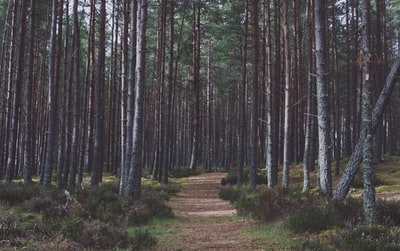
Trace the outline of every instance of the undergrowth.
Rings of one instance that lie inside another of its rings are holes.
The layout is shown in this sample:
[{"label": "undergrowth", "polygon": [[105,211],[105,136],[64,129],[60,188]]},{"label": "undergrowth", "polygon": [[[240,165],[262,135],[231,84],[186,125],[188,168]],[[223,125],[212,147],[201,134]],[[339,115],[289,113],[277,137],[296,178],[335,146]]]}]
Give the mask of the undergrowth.
[{"label": "undergrowth", "polygon": [[[139,230],[134,234],[128,233],[128,229],[133,226],[143,226],[155,218],[166,218],[174,216],[170,207],[166,206],[166,201],[179,190],[180,186],[173,182],[169,185],[162,185],[149,182],[144,182],[140,199],[135,201],[118,195],[118,183],[101,184],[98,188],[87,188],[83,190],[69,191],[54,188],[45,190],[38,185],[33,185],[28,187],[18,183],[6,184],[0,184],[0,248],[24,249],[28,247],[34,250],[111,250],[116,249],[133,250],[144,247],[148,247],[156,243],[155,237],[145,230]],[[71,198],[67,199],[66,193],[70,194]]]},{"label": "undergrowth", "polygon": [[[293,184],[291,189],[283,189],[279,187],[269,188],[263,185],[252,188],[245,185],[241,187],[236,186],[236,176],[230,173],[221,181],[222,187],[219,193],[220,198],[230,201],[237,211],[238,215],[251,218],[263,223],[283,222],[284,226],[294,236],[296,241],[291,246],[291,250],[346,250],[363,251],[400,250],[400,200],[387,200],[377,199],[376,203],[377,215],[377,221],[375,225],[364,225],[363,205],[362,197],[350,196],[345,201],[331,201],[327,203],[324,197],[316,190],[304,193]],[[375,184],[386,185],[392,182],[386,177],[385,179],[375,178]],[[391,174],[395,168],[390,168]]]}]

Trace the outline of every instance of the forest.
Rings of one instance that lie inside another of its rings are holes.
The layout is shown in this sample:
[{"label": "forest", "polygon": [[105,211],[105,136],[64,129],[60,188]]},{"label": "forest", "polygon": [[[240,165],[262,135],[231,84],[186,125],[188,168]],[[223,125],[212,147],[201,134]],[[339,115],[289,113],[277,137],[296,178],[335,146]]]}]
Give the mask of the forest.
[{"label": "forest", "polygon": [[[327,202],[344,200],[358,177],[362,185],[363,215],[367,223],[372,224],[378,221],[376,197],[376,166],[399,154],[400,145],[399,88],[397,82],[400,69],[400,1],[396,0],[293,0],[134,0],[0,0],[0,177],[5,186],[18,182],[28,187],[37,183],[42,188],[66,189],[73,191],[99,187],[112,176],[117,182],[117,193],[122,197],[140,200],[143,193],[143,176],[167,187],[173,174],[186,169],[191,173],[227,171],[233,175],[230,182],[239,188],[265,186],[269,189],[297,190],[306,193],[317,190]],[[295,175],[301,182],[292,182]]]}]

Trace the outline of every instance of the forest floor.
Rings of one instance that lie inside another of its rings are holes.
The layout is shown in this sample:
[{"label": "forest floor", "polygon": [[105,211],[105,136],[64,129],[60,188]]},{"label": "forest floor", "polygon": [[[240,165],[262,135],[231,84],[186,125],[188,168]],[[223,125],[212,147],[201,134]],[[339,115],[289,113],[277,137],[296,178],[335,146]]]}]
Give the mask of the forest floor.
[{"label": "forest floor", "polygon": [[219,199],[218,195],[220,188],[221,179],[226,176],[226,173],[204,173],[200,175],[189,177],[181,192],[179,192],[175,198],[171,200],[170,205],[178,219],[169,225],[168,231],[172,234],[158,237],[158,243],[154,250],[278,250],[278,247],[274,248],[275,243],[269,244],[264,241],[254,237],[250,233],[258,223],[252,220],[246,219],[236,216],[236,211],[229,202]]}]

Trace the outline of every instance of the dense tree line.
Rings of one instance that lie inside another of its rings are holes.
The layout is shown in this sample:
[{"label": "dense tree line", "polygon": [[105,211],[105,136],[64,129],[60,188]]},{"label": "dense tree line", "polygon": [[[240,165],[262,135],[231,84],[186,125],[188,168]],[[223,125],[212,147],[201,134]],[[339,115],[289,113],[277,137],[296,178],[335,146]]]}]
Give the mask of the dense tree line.
[{"label": "dense tree line", "polygon": [[[85,171],[90,173],[92,186],[98,186],[104,171],[120,176],[122,195],[139,197],[141,169],[146,167],[153,178],[167,184],[169,170],[173,168],[238,168],[238,184],[243,183],[243,166],[251,166],[251,184],[255,186],[258,167],[268,167],[268,177],[266,182],[270,188],[278,184],[278,165],[283,164],[282,186],[289,187],[290,165],[304,162],[304,191],[318,185],[328,197],[332,196],[331,174],[340,175],[339,161],[355,152],[368,171],[373,163],[381,161],[384,153],[396,154],[398,150],[398,91],[393,90],[398,71],[396,60],[399,47],[399,28],[395,10],[399,8],[399,1],[321,1],[317,0],[231,1],[226,0],[212,1],[133,1],[119,0],[81,1],[55,0],[51,1],[1,0],[0,4],[1,40],[0,54],[1,102],[0,121],[0,176],[6,183],[23,176],[26,184],[32,183],[32,177],[39,176],[42,186],[50,186],[53,179],[59,187],[81,185]],[[360,161],[350,162],[336,190],[335,197],[342,198],[348,191],[347,180],[352,178],[360,165]],[[319,175],[315,185],[308,173],[318,167]],[[361,151],[365,141],[359,139],[367,138],[369,147]],[[373,110],[375,102],[379,108]]]}]

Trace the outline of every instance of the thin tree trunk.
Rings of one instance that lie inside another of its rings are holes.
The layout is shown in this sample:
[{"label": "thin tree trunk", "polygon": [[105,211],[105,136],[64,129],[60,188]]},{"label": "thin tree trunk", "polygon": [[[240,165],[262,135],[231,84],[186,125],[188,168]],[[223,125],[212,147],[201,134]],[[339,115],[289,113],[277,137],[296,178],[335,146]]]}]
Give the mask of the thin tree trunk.
[{"label": "thin tree trunk", "polygon": [[247,43],[248,37],[248,0],[245,0],[244,32],[243,36],[242,57],[242,70],[241,81],[239,82],[238,95],[239,103],[238,101],[239,111],[239,115],[238,138],[238,144],[237,151],[238,149],[237,158],[237,185],[241,186],[243,182],[243,171],[245,159],[245,145],[246,123],[246,119],[245,115],[246,109],[246,95],[247,73],[247,49],[248,41]]},{"label": "thin tree trunk", "polygon": [[284,148],[283,159],[283,167],[282,184],[283,188],[289,188],[289,168],[291,159],[290,158],[290,149],[291,145],[290,143],[291,133],[290,122],[291,124],[290,117],[290,104],[291,100],[290,89],[290,83],[291,79],[290,77],[291,73],[290,64],[289,32],[288,15],[288,9],[289,7],[288,0],[284,0],[283,5],[283,26],[284,46],[285,68],[284,67],[285,85],[285,92],[284,115],[284,139],[283,144]]},{"label": "thin tree trunk", "polygon": [[34,163],[33,161],[34,157],[33,146],[32,148],[33,138],[34,132],[32,126],[32,120],[33,106],[32,102],[33,82],[34,60],[34,54],[35,36],[34,32],[35,22],[35,18],[33,18],[35,14],[35,0],[30,0],[30,14],[29,41],[29,56],[27,70],[28,68],[28,75],[27,80],[25,83],[25,100],[26,104],[25,115],[25,125],[24,156],[24,184],[28,185],[32,184],[32,179]]},{"label": "thin tree trunk", "polygon": [[200,45],[201,41],[200,35],[201,31],[200,22],[200,2],[195,2],[193,5],[193,67],[193,82],[195,95],[193,128],[192,148],[191,152],[190,169],[196,169],[199,161],[200,129]]},{"label": "thin tree trunk", "polygon": [[251,118],[250,141],[250,186],[255,187],[257,182],[257,168],[258,160],[257,156],[258,130],[258,80],[259,56],[258,52],[259,48],[258,43],[258,0],[251,0],[251,17],[253,37],[252,38],[253,60],[252,65],[253,69],[252,76],[251,103]]}]

